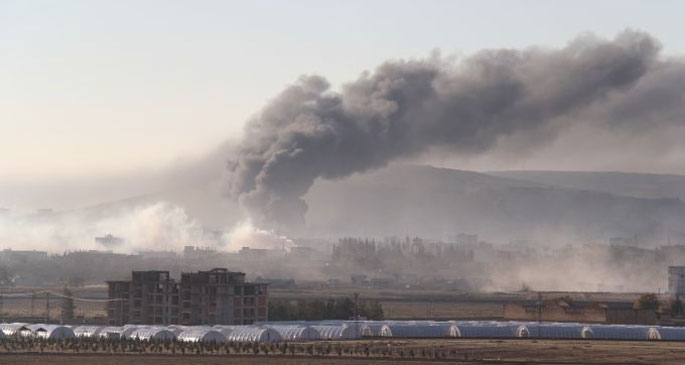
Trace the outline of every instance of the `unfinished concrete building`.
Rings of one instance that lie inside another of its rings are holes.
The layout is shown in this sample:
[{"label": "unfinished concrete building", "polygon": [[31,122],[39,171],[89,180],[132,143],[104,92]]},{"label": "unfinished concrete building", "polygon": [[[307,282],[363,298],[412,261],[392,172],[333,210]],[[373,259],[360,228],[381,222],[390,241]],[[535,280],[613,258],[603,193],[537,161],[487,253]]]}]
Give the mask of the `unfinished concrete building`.
[{"label": "unfinished concrete building", "polygon": [[245,282],[245,273],[229,271],[221,268],[194,273],[182,273],[180,282],[171,279],[168,271],[133,271],[131,281],[109,281],[108,322],[113,325],[134,324],[168,325],[173,324],[192,325],[237,324],[250,324],[257,321],[266,321],[268,316],[268,307],[267,284]]}]

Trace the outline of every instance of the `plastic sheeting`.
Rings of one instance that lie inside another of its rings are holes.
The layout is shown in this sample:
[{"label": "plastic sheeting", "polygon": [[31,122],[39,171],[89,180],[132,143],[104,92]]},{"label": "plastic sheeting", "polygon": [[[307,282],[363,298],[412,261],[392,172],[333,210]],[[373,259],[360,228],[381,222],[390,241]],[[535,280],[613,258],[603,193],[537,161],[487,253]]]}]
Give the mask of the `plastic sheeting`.
[{"label": "plastic sheeting", "polygon": [[134,329],[127,337],[132,339],[147,340],[157,340],[155,341],[164,340],[172,340],[176,339],[176,335],[171,331],[163,327],[145,327]]},{"label": "plastic sheeting", "polygon": [[353,327],[355,325],[350,326],[342,324],[340,325],[314,325],[310,327],[315,330],[319,333],[319,337],[326,340],[351,339],[355,339],[359,338],[359,334],[358,330]]},{"label": "plastic sheeting", "polygon": [[48,339],[67,339],[76,337],[73,330],[67,326],[35,324],[27,326],[27,327],[33,334],[36,337]]},{"label": "plastic sheeting", "polygon": [[228,337],[234,330],[249,327],[251,326],[241,325],[216,325],[212,327],[212,328],[220,332],[225,336],[228,338]]},{"label": "plastic sheeting", "polygon": [[271,328],[254,327],[250,326],[244,326],[246,327],[234,328],[228,336],[227,334],[227,340],[235,342],[276,342],[281,340],[281,337],[277,331]]},{"label": "plastic sheeting", "polygon": [[471,338],[507,338],[530,337],[530,331],[527,326],[519,323],[503,322],[489,321],[491,322],[459,322],[455,323],[459,329],[462,337]]},{"label": "plastic sheeting", "polygon": [[359,325],[359,335],[362,337],[379,337],[380,335],[381,328],[387,324],[383,322],[366,322]]},{"label": "plastic sheeting", "polygon": [[585,339],[592,338],[592,330],[586,325],[578,323],[532,323],[528,325],[528,327],[531,333],[531,337],[554,339]]},{"label": "plastic sheeting", "polygon": [[264,325],[265,328],[270,328],[275,330],[280,336],[282,340],[290,341],[307,340],[316,340],[320,339],[319,332],[312,328],[308,326],[294,325],[287,325],[283,326],[275,325]]},{"label": "plastic sheeting", "polygon": [[379,332],[379,337],[408,338],[436,338],[461,337],[461,333],[458,327],[453,324],[443,324],[439,323],[429,324],[413,324],[394,323],[382,326]]},{"label": "plastic sheeting", "polygon": [[0,331],[2,331],[4,335],[9,336],[15,335],[30,336],[32,335],[32,332],[26,327],[30,324],[26,323],[13,322],[15,323],[0,323]]},{"label": "plastic sheeting", "polygon": [[114,339],[123,337],[124,328],[122,327],[111,326],[109,327],[105,327],[99,331],[98,335],[103,338],[109,338]]},{"label": "plastic sheeting", "polygon": [[76,337],[95,337],[99,336],[99,332],[106,327],[102,326],[79,326],[74,328],[73,327],[73,331]]},{"label": "plastic sheeting", "polygon": [[[646,326],[618,325],[592,325],[591,327],[593,334],[593,338],[598,339],[628,340],[640,340],[659,339],[657,338],[650,338],[650,327]],[[651,336],[655,337],[654,331],[652,331]]]},{"label": "plastic sheeting", "polygon": [[209,328],[193,328],[184,330],[178,334],[178,340],[182,341],[191,342],[206,342],[223,343],[227,342],[226,336],[219,331]]},{"label": "plastic sheeting", "polygon": [[72,329],[68,326],[18,323],[0,323],[0,337],[16,335],[56,339],[79,336],[90,337],[168,340],[176,338],[186,341],[214,341],[267,342],[326,339],[324,340],[354,339],[362,337],[413,338],[463,337],[468,338],[521,338],[578,339],[639,340],[685,341],[685,327],[674,327],[631,325],[615,325],[547,322],[453,321],[446,322],[434,321],[296,321],[292,322],[274,322],[256,325],[181,326],[177,325],[165,326],[126,325],[121,327],[77,326]]}]

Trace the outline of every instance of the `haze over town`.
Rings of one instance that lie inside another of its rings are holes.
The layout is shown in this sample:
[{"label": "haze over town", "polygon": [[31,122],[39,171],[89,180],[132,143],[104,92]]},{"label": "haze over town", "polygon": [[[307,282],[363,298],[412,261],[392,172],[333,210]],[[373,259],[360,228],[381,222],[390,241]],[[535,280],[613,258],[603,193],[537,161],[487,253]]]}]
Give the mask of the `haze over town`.
[{"label": "haze over town", "polygon": [[[666,284],[662,271],[636,277],[629,273],[674,264],[685,257],[666,250],[685,241],[685,183],[684,148],[685,44],[676,31],[678,3],[604,2],[573,6],[535,2],[535,7],[484,1],[466,7],[457,2],[436,2],[416,7],[393,1],[393,17],[384,16],[387,2],[323,5],[313,1],[236,3],[208,2],[195,8],[183,3],[67,3],[0,1],[0,135],[0,249],[49,251],[106,250],[127,254],[154,251],[181,251],[188,245],[213,247],[231,253],[247,247],[291,252],[292,261],[302,260],[290,248],[303,247],[317,251],[317,273],[325,272],[326,279],[349,278],[350,271],[387,278],[401,272],[401,260],[382,260],[383,252],[403,243],[400,256],[423,250],[437,258],[446,248],[458,249],[454,261],[463,263],[441,274],[446,279],[461,281],[463,290],[516,290],[526,286],[548,290],[653,290]],[[352,244],[339,272],[325,269],[347,236],[377,244],[378,262],[361,262]],[[299,273],[287,269],[260,274],[306,278],[311,271]],[[412,264],[418,276],[429,274],[432,260]],[[109,234],[122,239],[118,245],[105,245],[94,239]],[[481,271],[480,265],[511,267],[509,272]],[[573,281],[560,280],[573,271]]]}]

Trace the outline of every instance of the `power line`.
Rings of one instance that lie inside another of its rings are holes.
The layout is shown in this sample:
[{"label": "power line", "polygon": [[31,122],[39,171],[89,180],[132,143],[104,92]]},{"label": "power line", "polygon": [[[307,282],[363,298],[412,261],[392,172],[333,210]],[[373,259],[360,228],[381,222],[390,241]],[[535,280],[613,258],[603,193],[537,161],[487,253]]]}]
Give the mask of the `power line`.
[{"label": "power line", "polygon": [[14,298],[19,297],[32,297],[37,293],[44,294],[48,294],[58,297],[64,298],[71,299],[84,302],[97,302],[101,303],[110,302],[124,301],[125,299],[120,298],[114,299],[98,299],[79,297],[73,296],[69,296],[53,291],[47,290],[45,291],[29,293],[2,293],[2,296],[6,298],[10,297]]}]

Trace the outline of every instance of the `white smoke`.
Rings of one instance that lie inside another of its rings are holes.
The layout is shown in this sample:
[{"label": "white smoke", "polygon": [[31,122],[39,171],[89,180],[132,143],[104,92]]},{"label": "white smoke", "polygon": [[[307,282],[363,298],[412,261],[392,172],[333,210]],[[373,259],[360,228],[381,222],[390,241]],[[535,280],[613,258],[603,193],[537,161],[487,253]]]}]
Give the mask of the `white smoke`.
[{"label": "white smoke", "polygon": [[[183,208],[167,202],[158,202],[152,204],[113,210],[101,218],[88,216],[85,212],[65,213],[50,213],[34,215],[16,214],[0,216],[0,247],[16,250],[43,250],[54,253],[72,250],[96,250],[111,249],[116,252],[129,253],[150,250],[165,250],[180,251],[185,245],[206,243],[207,238],[201,225],[187,215]],[[95,241],[95,237],[102,236],[108,232],[124,240],[121,244],[110,248],[105,247]]]},{"label": "white smoke", "polygon": [[256,248],[261,249],[280,250],[289,251],[294,244],[292,240],[284,236],[279,235],[272,231],[260,229],[254,226],[249,219],[236,225],[230,232],[226,234],[224,240],[228,245],[224,248],[228,251],[237,251],[244,247]]}]

